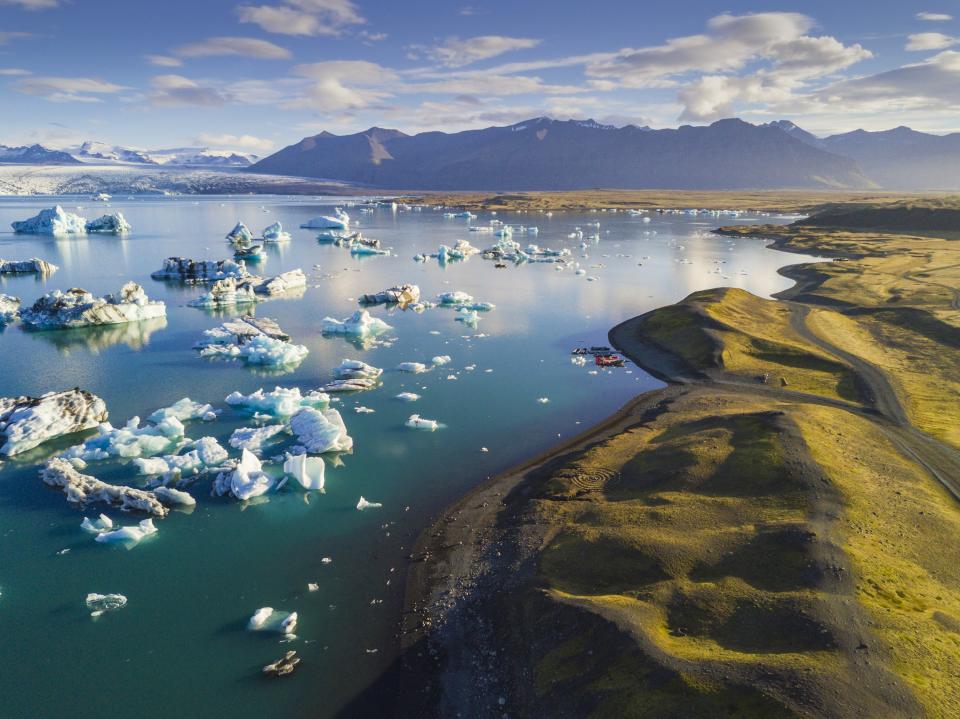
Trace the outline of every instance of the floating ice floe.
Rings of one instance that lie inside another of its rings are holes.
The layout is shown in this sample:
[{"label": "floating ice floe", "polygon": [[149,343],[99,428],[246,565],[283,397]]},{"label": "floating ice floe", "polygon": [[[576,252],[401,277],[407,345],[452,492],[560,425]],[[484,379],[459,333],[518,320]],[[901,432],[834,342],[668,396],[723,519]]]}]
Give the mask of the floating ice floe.
[{"label": "floating ice floe", "polygon": [[143,520],[136,525],[122,527],[116,530],[100,532],[93,538],[100,543],[106,543],[121,542],[131,546],[137,544],[145,537],[156,533],[157,531],[152,519],[148,518]]},{"label": "floating ice floe", "polygon": [[248,630],[280,633],[289,636],[294,634],[296,627],[298,616],[296,612],[287,612],[276,610],[270,607],[264,607],[257,610],[248,622]]},{"label": "floating ice floe", "polygon": [[297,268],[280,274],[262,281],[255,287],[255,291],[259,294],[271,296],[281,294],[294,289],[305,288],[307,283],[305,274],[302,269]]},{"label": "floating ice floe", "polygon": [[299,442],[312,454],[319,454],[327,452],[343,452],[350,451],[353,446],[353,439],[348,435],[346,427],[339,412],[334,409],[319,410],[306,407],[291,419],[290,426]]},{"label": "floating ice floe", "polygon": [[[178,481],[183,478],[197,475],[205,471],[217,468],[227,462],[229,455],[214,437],[203,437],[182,448],[179,453],[160,456],[134,458],[133,463],[142,475],[161,476],[165,482]],[[165,497],[159,486],[154,491],[165,504],[172,503],[166,499],[176,500],[174,496]]]},{"label": "floating ice floe", "polygon": [[491,311],[495,309],[495,305],[491,303],[475,301],[471,295],[461,291],[451,291],[453,292],[442,293],[437,296],[437,300],[441,306],[478,311]]},{"label": "floating ice floe", "polygon": [[249,275],[244,262],[229,259],[221,260],[196,260],[180,257],[169,257],[164,260],[163,268],[153,273],[151,278],[161,280],[202,281],[202,282],[220,280],[230,277],[240,279]]},{"label": "floating ice floe", "polygon": [[66,212],[61,206],[57,205],[52,208],[42,210],[35,216],[26,220],[11,223],[14,232],[25,234],[41,234],[59,236],[86,234],[86,221],[82,216]]},{"label": "floating ice floe", "polygon": [[237,320],[229,321],[218,327],[204,332],[204,337],[196,346],[203,357],[221,357],[231,359],[239,359],[250,365],[259,365],[273,367],[289,367],[299,364],[310,352],[305,346],[292,344],[276,323],[267,319],[245,317]]},{"label": "floating ice floe", "polygon": [[118,293],[98,298],[85,290],[74,288],[64,293],[58,290],[43,296],[36,301],[33,306],[20,312],[22,321],[33,328],[42,329],[69,328],[126,323],[167,316],[164,302],[149,300],[142,287],[131,281],[122,287]]},{"label": "floating ice floe", "polygon": [[425,364],[418,362],[402,362],[395,367],[397,371],[417,374],[426,372],[428,369]]},{"label": "floating ice floe", "polygon": [[102,532],[111,530],[113,528],[114,524],[111,518],[106,515],[101,513],[98,518],[92,520],[86,517],[82,520],[81,527],[83,530],[94,534],[98,534]]},{"label": "floating ice floe", "polygon": [[541,397],[537,399],[537,403],[546,404],[550,402],[549,398],[545,397]]},{"label": "floating ice floe", "polygon": [[127,597],[121,594],[106,594],[90,593],[86,596],[85,603],[87,608],[91,610],[91,617],[95,618],[100,616],[105,612],[118,610],[127,605]]},{"label": "floating ice floe", "polygon": [[238,428],[232,434],[229,440],[229,444],[236,449],[248,450],[255,453],[259,452],[263,449],[264,445],[281,433],[285,432],[286,428],[284,425],[266,425],[260,427]]},{"label": "floating ice floe", "polygon": [[305,407],[317,409],[324,409],[328,407],[330,399],[328,395],[322,392],[313,391],[303,395],[298,387],[288,388],[275,387],[273,391],[267,392],[260,389],[248,395],[244,395],[238,392],[233,392],[225,398],[226,403],[237,408],[256,413],[264,413],[279,417],[292,416]]},{"label": "floating ice floe", "polygon": [[348,215],[339,208],[335,208],[335,214],[333,217],[329,216],[320,216],[309,219],[306,223],[301,224],[301,228],[308,229],[341,229],[345,230],[349,228],[350,219]]},{"label": "floating ice floe", "polygon": [[351,242],[349,246],[351,254],[360,256],[375,255],[388,256],[391,254],[389,250],[372,245],[359,239],[356,239]]},{"label": "floating ice floe", "polygon": [[413,414],[408,419],[405,424],[408,428],[422,430],[433,431],[439,428],[439,421],[422,418],[417,414]]},{"label": "floating ice floe", "polygon": [[437,259],[441,265],[448,262],[464,260],[480,252],[479,248],[473,247],[468,241],[460,239],[453,248],[443,244],[440,245],[437,253],[430,255],[430,257]]},{"label": "floating ice floe", "polygon": [[344,359],[338,367],[331,370],[332,375],[339,379],[360,379],[377,380],[382,374],[383,370],[372,366],[359,360]]},{"label": "floating ice floe", "polygon": [[0,435],[5,441],[0,448],[0,455],[12,456],[33,448],[47,441],[61,436],[95,428],[109,417],[104,400],[91,393],[77,388],[70,390],[48,393],[38,398],[28,397],[0,398]]},{"label": "floating ice floe", "polygon": [[288,455],[282,468],[286,474],[293,477],[304,489],[323,491],[325,483],[325,463],[321,457],[309,457],[303,453],[296,455]]},{"label": "floating ice floe", "polygon": [[153,490],[157,497],[165,504],[169,506],[196,506],[196,500],[188,492],[165,486],[160,486]]},{"label": "floating ice floe", "polygon": [[80,472],[73,463],[64,459],[55,458],[48,461],[40,471],[41,479],[47,484],[61,489],[70,503],[87,504],[93,502],[100,502],[119,507],[123,510],[140,511],[160,517],[165,517],[169,510],[164,506],[153,492],[121,485],[112,485]]},{"label": "floating ice floe", "polygon": [[405,305],[419,302],[420,298],[420,290],[417,285],[409,284],[400,285],[388,288],[376,294],[366,294],[362,295],[359,301],[363,304],[398,304]]},{"label": "floating ice floe", "polygon": [[119,212],[111,214],[106,214],[96,219],[88,221],[85,226],[88,233],[114,234],[125,234],[131,231],[131,226],[124,217],[122,213]]},{"label": "floating ice floe", "polygon": [[379,382],[375,379],[361,378],[355,378],[351,379],[339,379],[333,380],[325,384],[321,387],[322,391],[329,393],[333,393],[363,391],[371,390],[379,386]]},{"label": "floating ice floe", "polygon": [[284,231],[280,222],[275,222],[263,230],[262,240],[266,242],[282,242],[289,241],[292,239],[290,234]]},{"label": "floating ice floe", "polygon": [[101,423],[97,429],[97,434],[78,445],[68,448],[60,457],[67,459],[80,459],[84,461],[95,461],[118,457],[128,458],[153,456],[169,450],[183,441],[185,432],[183,424],[174,417],[167,417],[157,423],[140,427],[140,417],[133,417],[123,427],[115,428],[108,422]]},{"label": "floating ice floe", "polygon": [[262,471],[262,465],[259,459],[247,449],[243,449],[240,461],[232,472],[223,472],[217,476],[213,484],[213,492],[219,496],[230,494],[243,501],[262,495],[269,491],[275,484],[274,479]]},{"label": "floating ice floe", "polygon": [[262,667],[262,672],[267,675],[279,677],[286,676],[290,674],[294,671],[301,661],[295,650],[290,650],[285,653],[283,657]]},{"label": "floating ice floe", "polygon": [[362,511],[366,509],[378,508],[382,508],[382,503],[375,502],[371,502],[367,500],[362,496],[361,496],[356,506],[356,509]]},{"label": "floating ice floe", "polygon": [[21,261],[0,259],[0,274],[38,274],[46,276],[52,274],[58,270],[58,266],[38,258],[32,258],[28,260]]},{"label": "floating ice floe", "polygon": [[396,399],[407,402],[412,402],[416,401],[420,399],[420,395],[414,393],[408,392],[403,392],[395,396]]},{"label": "floating ice floe", "polygon": [[232,277],[229,277],[216,281],[209,291],[188,303],[191,307],[214,308],[253,304],[260,300],[255,291],[253,284],[246,279],[238,280]]},{"label": "floating ice floe", "polygon": [[216,413],[211,405],[195,402],[188,398],[183,398],[169,407],[159,409],[148,416],[148,422],[159,423],[166,419],[173,417],[182,422],[196,420],[211,421],[216,419]]},{"label": "floating ice floe", "polygon": [[459,309],[455,320],[462,322],[472,327],[476,327],[481,318],[476,310],[472,310],[465,307]]},{"label": "floating ice floe", "polygon": [[435,366],[442,366],[447,364],[451,362],[451,357],[448,355],[444,355],[440,356],[436,356],[432,358],[432,364]]},{"label": "floating ice floe", "polygon": [[386,322],[371,315],[365,310],[357,310],[352,316],[341,321],[331,317],[325,317],[322,321],[322,333],[327,334],[345,334],[360,337],[375,336],[392,329]]},{"label": "floating ice floe", "polygon": [[20,309],[21,301],[18,297],[4,294],[0,294],[0,325],[10,324],[18,318]]},{"label": "floating ice floe", "polygon": [[265,248],[261,245],[256,244],[252,245],[239,246],[233,253],[235,258],[249,262],[257,263],[266,256]]},{"label": "floating ice floe", "polygon": [[249,244],[253,239],[253,234],[249,229],[242,221],[238,221],[234,228],[226,235],[226,239],[231,242],[238,244]]}]

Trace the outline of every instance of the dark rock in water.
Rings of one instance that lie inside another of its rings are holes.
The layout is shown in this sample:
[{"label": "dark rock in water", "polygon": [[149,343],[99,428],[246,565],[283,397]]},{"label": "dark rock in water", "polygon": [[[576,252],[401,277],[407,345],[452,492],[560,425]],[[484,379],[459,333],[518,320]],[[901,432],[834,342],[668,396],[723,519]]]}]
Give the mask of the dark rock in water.
[{"label": "dark rock in water", "polygon": [[286,676],[292,673],[302,660],[296,656],[296,651],[287,651],[283,657],[263,667],[262,672],[267,675],[279,677]]}]

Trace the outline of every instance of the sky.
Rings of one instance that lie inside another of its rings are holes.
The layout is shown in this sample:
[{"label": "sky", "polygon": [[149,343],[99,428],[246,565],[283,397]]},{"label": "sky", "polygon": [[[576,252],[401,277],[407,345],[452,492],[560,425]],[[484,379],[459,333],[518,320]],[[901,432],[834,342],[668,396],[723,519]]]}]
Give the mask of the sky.
[{"label": "sky", "polygon": [[377,125],[410,132],[459,130],[509,124],[541,115],[657,127],[702,124],[733,115],[755,123],[786,118],[819,135],[862,129],[879,130],[905,125],[933,133],[960,131],[960,0],[873,2],[843,0],[792,2],[593,0],[473,0],[474,4],[431,0],[0,0],[0,144],[70,148],[87,139],[141,149],[201,146],[264,155],[324,130],[343,135]]}]

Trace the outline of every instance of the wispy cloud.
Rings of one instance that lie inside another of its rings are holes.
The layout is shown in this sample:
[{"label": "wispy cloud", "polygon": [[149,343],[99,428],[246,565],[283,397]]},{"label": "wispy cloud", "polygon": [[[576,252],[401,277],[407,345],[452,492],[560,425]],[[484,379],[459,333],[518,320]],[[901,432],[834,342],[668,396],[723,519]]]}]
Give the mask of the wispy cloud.
[{"label": "wispy cloud", "polygon": [[153,90],[149,95],[149,100],[153,105],[170,107],[181,106],[222,106],[232,99],[215,87],[208,85],[204,85],[193,80],[176,74],[154,76],[150,82]]},{"label": "wispy cloud", "polygon": [[262,59],[278,60],[292,58],[292,53],[287,49],[265,40],[245,37],[229,37],[221,36],[208,38],[202,41],[182,45],[172,50],[171,54],[180,58],[195,58],[219,56],[241,56]]},{"label": "wispy cloud", "polygon": [[913,34],[909,35],[905,48],[908,51],[927,51],[944,49],[960,43],[960,39],[944,34],[937,32],[925,32],[923,33]]},{"label": "wispy cloud", "polygon": [[29,76],[14,83],[14,89],[19,92],[43,98],[55,102],[79,102],[90,103],[103,101],[101,96],[119,93],[130,88],[96,78],[76,77],[38,76]]},{"label": "wispy cloud", "polygon": [[954,19],[951,14],[923,11],[916,13],[916,18],[923,21],[936,22],[945,22]]},{"label": "wispy cloud", "polygon": [[287,0],[281,5],[241,5],[236,9],[241,22],[254,24],[271,33],[299,36],[340,35],[346,27],[365,23],[356,6],[351,0]]},{"label": "wispy cloud", "polygon": [[446,67],[461,67],[513,51],[537,47],[542,42],[538,39],[490,35],[461,39],[456,37],[447,39],[444,43],[434,46],[414,45],[408,46],[409,55],[415,58],[424,56]]},{"label": "wispy cloud", "polygon": [[54,8],[60,5],[60,0],[0,0],[0,6],[5,5],[15,6],[34,11]]},{"label": "wispy cloud", "polygon": [[32,74],[31,72],[25,69],[19,68],[0,68],[0,76],[8,77],[27,76]]},{"label": "wispy cloud", "polygon": [[150,54],[143,56],[150,64],[161,67],[178,67],[183,65],[183,61],[180,59],[172,56],[153,54]]},{"label": "wispy cloud", "polygon": [[250,135],[241,135],[206,133],[202,133],[197,137],[197,142],[202,145],[215,148],[263,153],[269,152],[273,148],[275,143],[271,140]]}]

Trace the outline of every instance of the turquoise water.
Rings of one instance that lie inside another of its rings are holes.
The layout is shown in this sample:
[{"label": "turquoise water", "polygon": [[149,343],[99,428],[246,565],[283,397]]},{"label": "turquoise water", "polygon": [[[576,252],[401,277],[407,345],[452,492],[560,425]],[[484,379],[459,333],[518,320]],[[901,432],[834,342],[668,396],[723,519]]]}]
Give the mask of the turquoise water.
[{"label": "turquoise water", "polygon": [[[80,385],[105,398],[114,426],[187,396],[223,408],[226,394],[280,386],[316,389],[343,358],[356,358],[385,369],[381,389],[343,398],[338,405],[356,445],[341,467],[328,466],[326,493],[308,495],[290,485],[256,504],[209,496],[209,481],[192,486],[198,507],[157,521],[159,533],[131,549],[97,544],[79,527],[83,514],[37,478],[37,464],[69,443],[46,446],[0,468],[0,716],[80,719],[132,712],[139,717],[331,716],[376,679],[394,659],[406,556],[417,534],[438,511],[476,483],[611,414],[634,395],[661,385],[634,366],[595,374],[570,362],[569,348],[578,344],[604,344],[611,325],[702,288],[733,284],[766,296],[791,284],[775,270],[806,258],[770,251],[757,241],[711,237],[711,218],[656,216],[650,224],[622,214],[500,215],[504,221],[538,225],[540,246],[569,247],[596,282],[544,263],[499,269],[477,257],[457,264],[415,263],[411,256],[463,238],[482,248],[495,240],[435,211],[363,214],[351,209],[365,234],[396,250],[393,257],[352,258],[347,250],[320,244],[299,223],[334,206],[324,199],[270,197],[142,198],[111,203],[134,225],[131,236],[57,240],[0,232],[0,258],[43,257],[62,268],[49,278],[3,277],[0,290],[32,303],[42,292],[78,286],[102,295],[133,279],[168,307],[166,321],[81,331],[25,332],[16,324],[0,333],[0,396],[41,393]],[[216,260],[231,256],[223,237],[239,218],[256,232],[278,219],[295,237],[291,243],[270,248],[263,275],[303,267],[310,284],[301,297],[261,302],[255,314],[273,318],[311,353],[296,370],[268,376],[237,364],[200,358],[191,345],[224,318],[185,305],[203,290],[149,279],[167,255]],[[365,349],[319,334],[323,316],[346,317],[357,308],[356,297],[404,282],[418,283],[425,297],[458,289],[498,306],[472,331],[443,308],[418,313],[371,309],[393,326],[394,346]],[[261,605],[299,612],[298,640],[289,645],[245,631],[246,620]],[[0,229],[54,203],[50,198],[0,198]],[[120,592],[129,598],[127,607],[92,621],[83,601],[88,592]],[[215,423],[187,424],[187,436],[215,435],[224,444],[234,428],[251,423],[227,409]],[[293,677],[263,680],[258,669],[292,647],[304,660]],[[450,354],[450,366],[415,377],[391,371],[401,361],[419,361]],[[92,462],[86,471],[107,481],[139,483],[131,466]],[[601,242],[584,253],[568,233],[599,221]],[[413,411],[445,424],[437,433],[415,432],[402,425]],[[64,207],[92,218],[108,210],[103,204],[62,197]],[[382,509],[356,512],[359,495],[383,504]],[[400,391],[417,392],[423,399],[410,405],[393,398]],[[132,525],[134,517],[108,510],[113,519]],[[356,404],[375,409],[373,414],[355,414]]]}]

